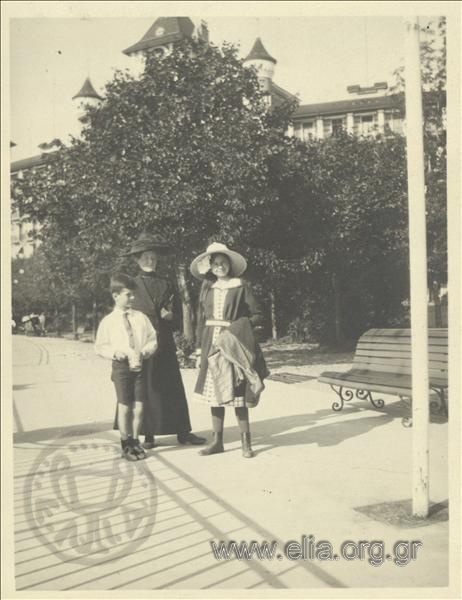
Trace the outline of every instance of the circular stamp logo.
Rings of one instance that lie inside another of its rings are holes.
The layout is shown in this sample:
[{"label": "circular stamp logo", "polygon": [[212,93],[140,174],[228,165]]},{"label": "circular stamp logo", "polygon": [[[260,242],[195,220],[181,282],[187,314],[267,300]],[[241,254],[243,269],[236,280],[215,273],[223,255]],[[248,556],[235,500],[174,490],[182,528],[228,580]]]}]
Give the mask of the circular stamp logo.
[{"label": "circular stamp logo", "polygon": [[63,561],[80,563],[89,566],[100,563],[102,559],[112,560],[120,558],[146,542],[154,527],[157,508],[157,490],[155,478],[144,460],[133,462],[122,460],[120,446],[113,437],[103,432],[88,438],[77,440],[61,437],[46,446],[37,458],[26,480],[25,491],[25,511],[30,529],[43,545]]}]

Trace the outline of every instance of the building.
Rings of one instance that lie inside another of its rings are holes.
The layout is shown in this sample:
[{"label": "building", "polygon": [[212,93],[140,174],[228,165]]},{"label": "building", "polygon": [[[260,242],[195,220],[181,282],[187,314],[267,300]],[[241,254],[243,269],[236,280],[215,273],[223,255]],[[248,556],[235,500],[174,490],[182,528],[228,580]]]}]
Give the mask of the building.
[{"label": "building", "polygon": [[397,97],[390,95],[379,95],[381,96],[364,98],[358,97],[351,99],[325,103],[301,105],[296,109],[293,115],[293,122],[290,133],[302,140],[323,139],[333,135],[337,132],[343,130],[350,134],[361,136],[392,133],[403,134],[403,118],[397,104]]},{"label": "building", "polygon": [[[349,86],[347,90],[348,99],[330,102],[311,104],[300,104],[295,96],[274,82],[277,61],[266,49],[261,39],[257,38],[253,46],[243,62],[245,66],[256,70],[261,89],[265,96],[265,100],[269,108],[285,102],[293,102],[296,106],[293,114],[292,123],[287,133],[301,140],[324,139],[342,130],[354,135],[371,135],[403,132],[403,119],[399,109],[397,96],[387,94],[387,82],[381,82],[365,89],[357,85]],[[141,39],[123,51],[127,55],[133,58],[133,72],[142,74],[147,56],[154,56],[161,59],[171,52],[175,43],[185,38],[196,39],[208,43],[208,31],[204,22],[197,26],[187,17],[159,17]],[[22,225],[19,216],[15,215],[13,221],[13,235],[14,255],[30,256],[37,244],[31,241],[29,234],[37,229],[37,225]],[[73,96],[76,106],[77,118],[82,121],[84,104],[96,105],[103,100],[87,77],[78,93]],[[11,163],[11,177],[21,177],[24,170],[41,168],[44,162],[43,153]],[[40,149],[53,152],[53,143],[47,145],[41,144]]]}]

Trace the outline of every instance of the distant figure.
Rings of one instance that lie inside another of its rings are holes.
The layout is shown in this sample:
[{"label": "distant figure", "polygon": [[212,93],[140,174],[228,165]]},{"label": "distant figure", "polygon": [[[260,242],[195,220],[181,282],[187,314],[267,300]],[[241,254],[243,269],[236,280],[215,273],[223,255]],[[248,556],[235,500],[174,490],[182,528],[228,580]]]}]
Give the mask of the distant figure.
[{"label": "distant figure", "polygon": [[44,335],[46,331],[45,327],[46,321],[46,316],[44,312],[42,311],[38,317],[41,330]]},{"label": "distant figure", "polygon": [[24,330],[26,336],[35,334],[34,333],[34,328],[32,322],[31,315],[24,315],[21,320]]},{"label": "distant figure", "polygon": [[40,336],[42,332],[41,333],[41,329],[39,317],[34,311],[30,316],[30,322],[32,326],[34,336],[35,335]]}]

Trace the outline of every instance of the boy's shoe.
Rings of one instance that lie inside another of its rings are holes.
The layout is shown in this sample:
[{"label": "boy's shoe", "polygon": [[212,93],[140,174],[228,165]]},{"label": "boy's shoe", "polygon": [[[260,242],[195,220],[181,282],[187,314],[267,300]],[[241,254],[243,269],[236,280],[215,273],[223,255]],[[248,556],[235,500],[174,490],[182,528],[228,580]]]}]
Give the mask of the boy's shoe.
[{"label": "boy's shoe", "polygon": [[138,460],[138,457],[135,452],[130,439],[126,439],[128,440],[121,440],[122,453],[121,456],[123,458],[130,461],[134,461]]},{"label": "boy's shoe", "polygon": [[131,440],[133,452],[134,452],[138,459],[142,459],[146,458],[147,455],[145,449],[142,447],[138,438]]}]

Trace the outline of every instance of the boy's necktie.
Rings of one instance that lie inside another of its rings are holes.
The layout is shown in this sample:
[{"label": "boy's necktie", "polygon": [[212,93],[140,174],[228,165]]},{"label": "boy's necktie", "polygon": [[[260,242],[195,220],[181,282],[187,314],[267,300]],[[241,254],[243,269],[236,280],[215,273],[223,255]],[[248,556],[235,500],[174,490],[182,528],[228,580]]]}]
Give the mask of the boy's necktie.
[{"label": "boy's necktie", "polygon": [[133,349],[135,348],[135,342],[132,327],[128,318],[128,312],[123,312],[123,319],[124,325],[128,335],[129,343],[129,347]]}]

